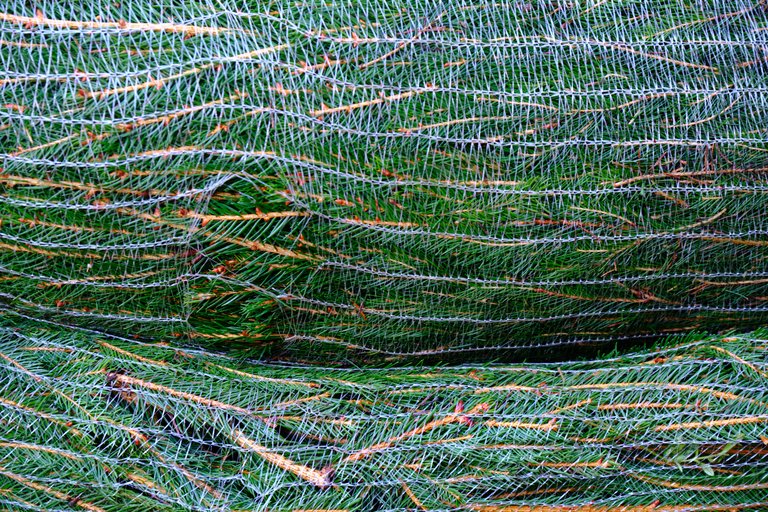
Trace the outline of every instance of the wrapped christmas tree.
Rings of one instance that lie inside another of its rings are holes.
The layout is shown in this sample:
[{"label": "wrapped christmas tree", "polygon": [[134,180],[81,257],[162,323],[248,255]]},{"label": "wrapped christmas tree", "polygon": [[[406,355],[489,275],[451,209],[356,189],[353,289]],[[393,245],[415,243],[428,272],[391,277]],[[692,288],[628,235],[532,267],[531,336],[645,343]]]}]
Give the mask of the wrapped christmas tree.
[{"label": "wrapped christmas tree", "polygon": [[6,312],[1,318],[0,338],[0,504],[4,510],[201,510],[317,511],[654,512],[765,510],[768,505],[768,332],[726,336],[673,336],[650,350],[586,361],[503,365],[346,369],[245,362],[221,355],[27,320]]},{"label": "wrapped christmas tree", "polygon": [[634,0],[469,2],[446,1],[342,2],[12,2],[0,14],[0,510],[271,511],[679,512],[768,510],[768,72],[768,5],[765,0],[683,1]]},{"label": "wrapped christmas tree", "polygon": [[264,355],[321,360],[485,359],[530,357],[525,348],[590,345],[668,333],[763,326],[768,314],[767,220],[766,11],[763,2],[461,3],[252,3],[246,8],[209,3],[174,5],[128,2],[99,5],[52,3],[36,10],[13,4],[0,18],[3,65],[0,143],[3,157],[0,247],[4,302],[29,314],[121,333],[168,336],[205,344],[252,349]]}]

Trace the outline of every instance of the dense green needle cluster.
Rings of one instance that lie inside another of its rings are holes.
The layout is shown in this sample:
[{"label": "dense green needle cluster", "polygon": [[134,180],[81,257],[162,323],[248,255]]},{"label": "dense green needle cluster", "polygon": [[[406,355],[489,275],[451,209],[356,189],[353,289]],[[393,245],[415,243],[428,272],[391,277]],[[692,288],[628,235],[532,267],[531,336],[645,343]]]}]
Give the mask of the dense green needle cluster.
[{"label": "dense green needle cluster", "polygon": [[417,2],[182,2],[48,3],[37,9],[11,2],[0,18],[0,302],[28,315],[119,333],[250,348],[265,356],[337,362],[531,357],[517,348],[593,344],[679,332],[758,327],[768,320],[768,72],[768,18],[765,1]]},{"label": "dense green needle cluster", "polygon": [[481,366],[347,369],[256,363],[156,343],[152,344],[43,322],[27,321],[7,312],[0,316],[0,504],[2,510],[169,511],[173,510],[368,511],[591,512],[671,512],[764,510],[768,509],[768,330],[730,336],[678,335],[649,350],[591,361]]}]

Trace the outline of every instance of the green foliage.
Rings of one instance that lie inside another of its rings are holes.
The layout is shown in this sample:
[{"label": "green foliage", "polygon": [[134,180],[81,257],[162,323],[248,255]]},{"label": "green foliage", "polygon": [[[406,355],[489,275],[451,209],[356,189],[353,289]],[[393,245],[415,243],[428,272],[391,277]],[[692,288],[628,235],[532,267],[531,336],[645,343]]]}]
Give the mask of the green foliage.
[{"label": "green foliage", "polygon": [[[177,510],[573,512],[678,512],[768,509],[768,216],[768,17],[765,0],[521,2],[174,2],[9,2],[0,14],[0,504],[3,510],[173,511]],[[489,360],[560,360],[490,365]]]},{"label": "green foliage", "polygon": [[591,512],[623,509],[628,512],[761,509],[767,507],[768,331],[729,336],[675,335],[654,348],[605,359],[553,363],[373,369],[335,369],[259,363],[157,343],[151,344],[22,318],[7,312],[0,316],[0,505],[5,510],[390,510],[435,510]]}]

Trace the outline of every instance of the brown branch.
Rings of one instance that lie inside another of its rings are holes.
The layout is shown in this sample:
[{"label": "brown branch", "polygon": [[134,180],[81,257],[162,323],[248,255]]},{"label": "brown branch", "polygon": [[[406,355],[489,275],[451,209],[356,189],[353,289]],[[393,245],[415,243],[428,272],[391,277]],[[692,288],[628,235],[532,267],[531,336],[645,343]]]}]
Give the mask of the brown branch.
[{"label": "brown branch", "polygon": [[420,125],[414,127],[408,128],[403,127],[398,129],[399,132],[412,133],[418,131],[455,125],[474,122],[493,121],[501,121],[515,119],[520,116],[487,116],[489,117],[478,116],[472,117],[457,119],[441,122],[425,125],[420,124]]},{"label": "brown branch", "polygon": [[683,391],[706,394],[725,400],[730,400],[749,403],[768,407],[768,405],[757,400],[743,397],[733,393],[722,391],[718,391],[707,387],[683,384],[656,382],[621,382],[617,383],[587,384],[569,386],[558,388],[558,391],[568,391],[579,390],[625,388],[651,386]]},{"label": "brown branch", "polygon": [[0,13],[0,21],[22,25],[28,28],[39,26],[77,30],[86,29],[116,29],[132,31],[176,33],[189,36],[206,35],[217,35],[229,32],[231,30],[220,27],[202,27],[182,24],[164,23],[132,23],[121,20],[116,22],[84,21],[72,20],[60,20],[47,18],[38,10],[38,15],[34,17],[20,16],[7,13]]},{"label": "brown branch", "polygon": [[665,125],[665,127],[670,128],[681,128],[695,126],[701,124],[703,124],[715,119],[719,116],[731,109],[741,98],[741,96],[737,96],[731,103],[722,110],[714,114],[703,119],[686,123],[675,125]]},{"label": "brown branch", "polygon": [[708,286],[721,287],[731,286],[748,285],[763,284],[768,283],[768,278],[763,279],[746,280],[736,281],[729,281],[719,282],[703,280],[697,280],[702,283],[701,289],[704,285]]},{"label": "brown branch", "polygon": [[331,393],[327,392],[323,392],[318,394],[307,397],[289,400],[280,402],[272,403],[266,406],[255,409],[259,411],[268,410],[272,410],[280,408],[286,408],[295,405],[307,402],[326,399],[330,397]]},{"label": "brown branch", "polygon": [[195,212],[186,212],[183,216],[201,220],[203,226],[212,221],[237,221],[260,220],[266,221],[277,218],[298,217],[306,217],[310,215],[309,213],[296,211],[277,211],[275,212],[260,212],[252,214],[230,215],[208,215]]},{"label": "brown branch", "polygon": [[575,109],[570,112],[574,113],[584,113],[607,112],[618,110],[646,101],[662,97],[678,95],[680,93],[674,92],[669,92],[665,93],[660,93],[648,95],[642,97],[619,105],[608,108],[582,109]]},{"label": "brown branch", "polygon": [[593,400],[591,398],[587,398],[578,402],[565,406],[557,408],[548,412],[547,415],[552,415],[561,413],[565,411],[579,408],[585,405],[591,404]]},{"label": "brown branch", "polygon": [[9,154],[12,156],[18,156],[27,153],[42,149],[44,149],[55,146],[68,141],[76,138],[80,136],[79,132],[57,140],[35,146],[34,147],[18,149],[18,150]]},{"label": "brown branch", "polygon": [[556,112],[559,111],[559,108],[549,105],[531,102],[510,100],[504,99],[495,98],[491,97],[480,96],[476,98],[476,102],[486,102],[499,103],[507,105],[524,106],[539,108]]},{"label": "brown branch", "polygon": [[228,97],[206,103],[202,105],[186,108],[174,113],[153,118],[143,119],[135,122],[118,124],[116,126],[117,129],[123,131],[129,131],[139,127],[156,124],[162,124],[166,125],[176,119],[217,105],[221,105],[227,102],[247,97],[247,93],[237,93]]},{"label": "brown branch", "polygon": [[167,366],[168,363],[143,357],[126,350],[120,348],[108,343],[105,341],[98,340],[97,343],[102,346],[107,348],[124,356],[129,357],[144,363],[161,366]]},{"label": "brown branch", "polygon": [[678,171],[673,171],[664,173],[640,175],[622,181],[616,182],[612,186],[616,188],[640,181],[665,178],[687,178],[699,176],[735,174],[743,174],[763,172],[768,171],[768,167],[748,169],[732,169],[710,170],[684,172]]},{"label": "brown branch", "polygon": [[50,495],[58,499],[92,512],[106,512],[105,510],[97,506],[49,487],[43,485],[11,472],[7,471],[4,467],[0,466],[0,475],[4,476],[34,490],[40,491]]},{"label": "brown branch", "polygon": [[747,361],[735,354],[721,347],[715,346],[708,347],[725,354],[729,356],[748,367],[754,371],[759,375],[764,378],[768,378],[768,373],[759,369],[753,364]]},{"label": "brown branch", "polygon": [[[679,305],[680,303],[659,298],[649,293],[638,292],[639,298],[634,299],[619,297],[590,297],[551,291],[543,288],[521,287],[521,290],[525,290],[543,294],[549,296],[564,298],[575,300],[591,301],[611,303],[645,304],[649,302],[658,302],[664,304],[668,304]],[[630,289],[630,291],[635,291]]]},{"label": "brown branch", "polygon": [[[111,372],[108,376],[111,380],[112,386],[116,388],[121,399],[130,404],[135,403],[138,397],[130,386],[134,385],[180,398],[192,401],[205,407],[232,411],[258,418],[248,409],[174,389],[147,381]],[[256,453],[266,461],[294,474],[318,487],[325,488],[330,485],[332,473],[328,471],[322,472],[297,463],[258,444],[246,436],[236,428],[228,437],[236,444],[245,449]],[[204,482],[200,481],[190,473],[184,472],[188,478],[192,478],[215,496],[221,496],[217,491]],[[135,433],[144,441],[142,434]]]},{"label": "brown branch", "polygon": [[483,426],[501,428],[508,428],[527,429],[549,431],[557,431],[559,428],[554,417],[553,419],[546,423],[535,423],[515,421],[506,421],[490,420],[483,423]]},{"label": "brown branch", "polygon": [[243,377],[251,378],[252,379],[267,382],[292,386],[299,386],[311,388],[320,388],[319,384],[312,382],[306,382],[294,380],[284,379],[270,378],[229,368],[215,363],[206,362],[206,366],[211,366],[234,374]]},{"label": "brown branch", "polygon": [[[0,249],[7,249],[13,252],[24,252],[44,255],[47,256],[67,256],[65,257],[93,260],[100,260],[104,255],[95,252],[83,253],[64,251],[53,251],[35,247],[9,244],[0,241]],[[131,259],[154,260],[169,259],[176,258],[178,255],[171,253],[163,254],[143,254],[140,256],[116,256],[113,261],[123,261]]]},{"label": "brown branch", "polygon": [[[212,240],[218,241],[222,241],[248,248],[254,251],[265,252],[298,259],[309,260],[315,259],[312,256],[296,252],[288,249],[254,240],[249,240],[237,237],[229,237],[219,234],[214,231],[204,231],[202,234]],[[165,226],[180,230],[194,233],[199,230],[199,227],[193,226],[185,226],[166,221],[155,215],[140,212],[134,209],[120,208],[116,212],[150,221],[156,224]]]},{"label": "brown branch", "polygon": [[[692,422],[678,423],[667,425],[660,425],[654,428],[655,432],[682,430],[716,427],[720,427],[734,425],[752,424],[761,423],[768,423],[768,417],[754,416],[749,417],[733,418],[726,419],[704,421],[698,422]],[[765,487],[768,488],[768,482]]]},{"label": "brown branch", "polygon": [[310,483],[322,489],[328,488],[332,482],[333,472],[327,469],[322,471],[317,470],[295,462],[258,444],[246,436],[240,430],[234,429],[232,435],[233,441],[241,447],[255,453],[265,460],[281,469],[285,470]]},{"label": "brown branch", "polygon": [[[153,196],[164,196],[172,194],[169,191],[160,189],[149,189],[141,190],[126,188],[112,188],[96,187],[92,184],[73,181],[55,181],[23,176],[9,175],[5,174],[0,177],[0,183],[5,183],[10,186],[21,185],[50,188],[86,191],[90,193],[104,193],[127,194],[137,196],[145,196],[149,194]],[[42,146],[26,149],[22,152],[30,151],[41,148]]]},{"label": "brown branch", "polygon": [[29,376],[36,382],[41,382],[42,378],[35,374],[30,371],[22,365],[10,357],[1,352],[0,353],[0,357],[23,372],[24,373]]},{"label": "brown branch", "polygon": [[751,484],[737,484],[728,486],[726,485],[712,485],[690,484],[664,480],[628,472],[627,475],[632,478],[663,487],[695,491],[722,492],[737,492],[749,490],[768,489],[768,482],[764,482]]},{"label": "brown branch", "polygon": [[597,407],[598,410],[606,410],[610,411],[617,410],[648,409],[678,409],[682,408],[687,409],[699,408],[694,404],[669,403],[659,402],[639,402],[637,403],[603,404]]},{"label": "brown branch", "polygon": [[30,43],[18,41],[11,41],[0,39],[0,45],[4,45],[20,47],[25,48],[48,48],[48,45],[43,43]]},{"label": "brown branch", "polygon": [[189,69],[182,72],[157,79],[151,79],[143,83],[133,85],[99,91],[80,91],[80,96],[87,98],[95,98],[99,100],[103,99],[108,96],[128,92],[135,92],[144,89],[153,87],[160,89],[164,87],[170,81],[187,76],[200,73],[208,69],[214,68],[222,62],[229,62],[242,60],[279,51],[289,48],[289,43],[272,47],[263,48],[233,56],[220,59],[220,61]]},{"label": "brown branch", "polygon": [[751,6],[738,11],[723,14],[707,18],[684,23],[671,27],[655,33],[647,37],[649,39],[683,28],[703,23],[707,23],[729,18],[745,14],[757,8],[762,2],[758,2]]},{"label": "brown branch", "polygon": [[403,440],[413,437],[422,435],[442,426],[458,423],[466,423],[467,419],[474,415],[487,411],[489,406],[485,402],[477,405],[466,413],[453,413],[432,421],[424,425],[388,439],[388,440],[357,451],[347,456],[341,463],[355,462],[366,458],[374,453],[391,447]]},{"label": "brown branch", "polygon": [[682,199],[676,197],[668,193],[661,191],[654,191],[654,195],[661,197],[674,203],[683,208],[689,208],[689,203]]},{"label": "brown branch", "polygon": [[736,245],[740,245],[762,247],[768,247],[768,241],[754,240],[747,240],[731,238],[721,237],[703,237],[702,240],[718,243],[728,243]]},{"label": "brown branch", "polygon": [[37,417],[42,418],[57,425],[67,428],[68,432],[79,437],[83,435],[81,431],[73,427],[63,420],[58,419],[47,413],[21,404],[12,400],[0,397],[0,404],[13,408],[19,409],[32,414]]},{"label": "brown branch", "polygon": [[134,386],[165,394],[200,405],[207,408],[230,411],[252,417],[256,417],[253,411],[242,407],[207,398],[187,392],[181,391],[165,386],[148,381],[121,374],[111,373],[110,375],[114,387],[122,389],[129,389]]},{"label": "brown branch", "polygon": [[353,110],[366,107],[401,100],[416,95],[421,94],[426,91],[409,91],[403,93],[380,97],[376,99],[338,107],[332,107],[323,106],[323,108],[315,110],[309,112],[309,115],[316,117],[343,112],[348,113]]},{"label": "brown branch", "polygon": [[723,216],[727,212],[727,208],[725,208],[720,211],[711,217],[695,223],[677,228],[676,227],[675,231],[683,231],[703,226],[711,223]]},{"label": "brown branch", "polygon": [[408,497],[419,510],[426,511],[428,510],[418,498],[415,494],[410,488],[405,481],[400,481],[401,485],[405,493]]},{"label": "brown branch", "polygon": [[757,509],[767,506],[767,502],[738,505],[712,505],[685,505],[667,506],[655,504],[647,505],[606,506],[594,505],[466,505],[466,508],[478,512],[696,512],[703,511],[732,512],[740,510]]},{"label": "brown branch", "polygon": [[611,467],[611,463],[609,461],[601,460],[591,462],[544,462],[540,461],[534,462],[530,462],[527,464],[534,466],[540,466],[554,468],[577,468],[581,467],[594,468],[607,468]]},{"label": "brown branch", "polygon": [[169,496],[170,494],[167,490],[161,487],[156,483],[152,481],[147,478],[134,473],[126,473],[126,478],[135,483],[159,494],[165,496]]},{"label": "brown branch", "polygon": [[718,68],[711,66],[700,64],[691,63],[663,56],[636,50],[628,46],[622,44],[608,43],[596,41],[589,41],[599,46],[600,46],[625,52],[651,59],[658,60],[689,68],[703,69],[717,73],[718,72]]},{"label": "brown branch", "polygon": [[426,32],[431,29],[432,25],[441,17],[445,14],[445,10],[432,19],[429,23],[417,31],[415,35],[410,39],[399,44],[395,49],[371,61],[359,65],[357,69],[363,70],[372,65],[387,59],[397,53],[404,48],[417,40]]},{"label": "brown branch", "polygon": [[73,460],[81,460],[81,457],[56,448],[36,445],[22,442],[11,441],[9,442],[0,442],[0,448],[20,449],[24,450],[39,451],[64,457]]}]

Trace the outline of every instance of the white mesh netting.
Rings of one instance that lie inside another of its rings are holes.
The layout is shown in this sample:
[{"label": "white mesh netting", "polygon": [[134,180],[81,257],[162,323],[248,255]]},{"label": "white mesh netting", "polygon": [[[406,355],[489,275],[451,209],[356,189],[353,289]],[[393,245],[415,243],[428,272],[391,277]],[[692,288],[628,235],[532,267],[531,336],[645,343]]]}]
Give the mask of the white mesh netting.
[{"label": "white mesh netting", "polygon": [[[688,0],[317,2],[11,2],[0,9],[0,508],[11,510],[182,510],[574,512],[681,512],[768,509],[768,333],[768,3],[761,1]],[[472,365],[534,358],[558,362]]]},{"label": "white mesh netting", "polygon": [[313,511],[668,512],[768,510],[768,337],[765,331],[733,336],[675,336],[652,350],[590,361],[527,365],[342,369],[243,362],[224,356],[39,323],[26,323],[9,314],[20,329],[0,328],[0,508],[15,510],[227,510]]}]

